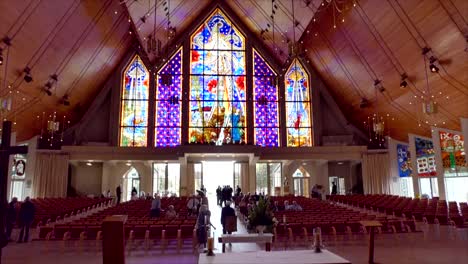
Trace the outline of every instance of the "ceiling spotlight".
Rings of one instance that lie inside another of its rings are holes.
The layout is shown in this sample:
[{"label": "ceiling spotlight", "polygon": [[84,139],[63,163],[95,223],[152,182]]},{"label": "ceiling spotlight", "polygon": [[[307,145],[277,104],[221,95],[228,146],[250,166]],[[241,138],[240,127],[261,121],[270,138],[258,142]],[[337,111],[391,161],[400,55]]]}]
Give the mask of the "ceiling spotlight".
[{"label": "ceiling spotlight", "polygon": [[385,91],[385,88],[383,86],[381,81],[377,79],[374,82],[374,87],[380,91],[381,93]]},{"label": "ceiling spotlight", "polygon": [[49,80],[45,85],[45,88],[48,90],[52,88],[52,84]]},{"label": "ceiling spotlight", "polygon": [[359,106],[361,107],[359,108],[364,108],[368,107],[369,103],[367,99],[365,98],[361,98],[361,101]]},{"label": "ceiling spotlight", "polygon": [[70,104],[69,99],[68,101],[69,97],[66,93],[62,98],[62,104],[66,106],[69,106]]},{"label": "ceiling spotlight", "polygon": [[400,88],[406,88],[408,84],[406,80],[407,78],[407,76],[404,72],[401,76]]},{"label": "ceiling spotlight", "polygon": [[91,162],[87,162],[86,165],[88,166],[92,166],[92,163]]},{"label": "ceiling spotlight", "polygon": [[32,82],[33,80],[32,76],[31,75],[31,69],[28,67],[27,66],[24,70],[25,76],[24,75],[24,80],[28,83]]},{"label": "ceiling spotlight", "polygon": [[434,64],[438,61],[437,60],[435,57],[431,56],[429,60],[430,64],[429,67],[431,72],[436,73],[440,72],[439,71],[439,68]]}]

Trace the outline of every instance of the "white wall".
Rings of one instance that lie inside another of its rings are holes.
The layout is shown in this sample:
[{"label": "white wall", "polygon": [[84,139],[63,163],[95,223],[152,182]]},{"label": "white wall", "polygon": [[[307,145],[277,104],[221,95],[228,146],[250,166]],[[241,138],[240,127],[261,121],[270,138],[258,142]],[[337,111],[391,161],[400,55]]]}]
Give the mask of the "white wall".
[{"label": "white wall", "polygon": [[70,184],[79,194],[99,196],[102,192],[102,182],[103,168],[103,164],[98,162],[93,162],[91,166],[87,166],[85,162],[80,162],[71,165],[71,180]]},{"label": "white wall", "polygon": [[[116,188],[119,184],[122,185],[123,181],[123,177],[125,174],[131,167],[126,164],[128,162],[121,162],[107,161],[103,162],[102,173],[102,184],[101,191],[106,193],[109,189],[114,196]],[[140,190],[145,192],[152,192],[152,167],[151,162],[142,161],[140,162],[132,162],[131,165],[137,170],[140,177]]]},{"label": "white wall", "polygon": [[323,186],[328,190],[329,183],[328,182],[328,166],[327,161],[321,160],[317,160],[305,161],[297,160],[299,161],[294,161],[288,164],[289,163],[283,164],[283,174],[287,177],[289,184],[289,193],[294,195],[294,190],[293,177],[292,177],[295,171],[302,166],[310,175],[310,186],[309,184],[310,190],[314,184],[318,184]]}]

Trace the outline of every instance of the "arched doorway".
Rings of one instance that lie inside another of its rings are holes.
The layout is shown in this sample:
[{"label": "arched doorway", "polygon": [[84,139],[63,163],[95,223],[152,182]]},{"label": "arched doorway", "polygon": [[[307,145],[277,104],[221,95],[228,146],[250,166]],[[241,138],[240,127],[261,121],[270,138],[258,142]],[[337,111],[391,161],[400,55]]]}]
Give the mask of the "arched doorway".
[{"label": "arched doorway", "polygon": [[307,197],[309,196],[310,176],[308,172],[302,167],[300,167],[293,173],[294,195],[297,196],[303,196]]},{"label": "arched doorway", "polygon": [[134,186],[137,190],[138,195],[140,192],[140,176],[137,170],[133,167],[131,167],[123,176],[123,185],[122,183],[123,191],[123,201],[129,201],[131,198],[131,191]]}]

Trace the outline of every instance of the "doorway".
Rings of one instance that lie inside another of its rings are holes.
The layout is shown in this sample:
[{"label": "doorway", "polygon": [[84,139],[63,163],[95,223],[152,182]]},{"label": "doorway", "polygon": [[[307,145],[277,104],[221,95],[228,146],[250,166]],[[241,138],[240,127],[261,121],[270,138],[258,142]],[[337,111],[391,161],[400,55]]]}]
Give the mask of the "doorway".
[{"label": "doorway", "polygon": [[300,167],[295,171],[293,175],[294,193],[295,196],[300,196],[309,197],[310,176],[308,172],[302,167]]},{"label": "doorway", "polygon": [[123,179],[123,185],[122,183],[123,189],[123,193],[124,193],[123,197],[123,201],[127,201],[131,200],[131,192],[133,187],[135,187],[138,195],[140,192],[140,177],[138,171],[133,167],[132,167],[124,174]]},{"label": "doorway", "polygon": [[201,174],[202,182],[207,191],[207,196],[216,197],[216,188],[219,186],[230,185],[233,189],[235,188],[234,183],[234,161],[202,161],[202,172]]}]

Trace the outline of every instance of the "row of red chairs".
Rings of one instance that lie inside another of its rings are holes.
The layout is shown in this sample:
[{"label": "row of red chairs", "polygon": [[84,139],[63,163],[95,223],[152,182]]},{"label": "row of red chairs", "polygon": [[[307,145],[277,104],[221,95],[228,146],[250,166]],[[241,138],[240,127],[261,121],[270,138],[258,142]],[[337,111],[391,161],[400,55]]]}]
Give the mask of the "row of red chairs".
[{"label": "row of red chairs", "polygon": [[420,221],[424,220],[430,223],[450,224],[454,224],[460,227],[464,226],[468,220],[468,209],[465,203],[460,203],[460,210],[456,202],[450,202],[448,203],[444,200],[440,200],[436,197],[431,199],[425,199],[402,197],[391,195],[373,194],[375,195],[337,195],[327,196],[327,199],[338,202],[357,207],[376,210],[390,215],[403,216],[409,219],[415,218],[415,219]]},{"label": "row of red chairs", "polygon": [[95,239],[97,234],[101,229],[102,222],[107,216],[116,215],[127,215],[128,217],[125,226],[126,237],[132,231],[134,238],[143,238],[148,229],[151,237],[159,237],[164,229],[165,231],[165,238],[175,237],[180,229],[183,238],[188,238],[192,237],[194,228],[196,221],[196,216],[189,215],[186,206],[187,198],[161,198],[162,210],[166,209],[169,205],[173,205],[178,213],[178,217],[174,219],[166,219],[163,211],[160,217],[154,218],[150,217],[151,200],[139,200],[131,201],[107,208],[96,213],[83,218],[74,220],[71,224],[57,224],[53,227],[44,227],[39,230],[39,239],[45,239],[50,232],[55,239],[62,239],[65,233],[70,233],[70,238],[75,239],[79,238],[81,233],[85,233],[87,239]]},{"label": "row of red chairs", "polygon": [[113,199],[107,198],[97,198],[79,197],[74,198],[41,198],[31,199],[31,201],[35,206],[36,210],[34,220],[32,225],[33,227],[37,225],[45,224],[49,222],[53,222],[59,219],[62,219],[69,216],[83,212],[101,205],[109,202]]}]

